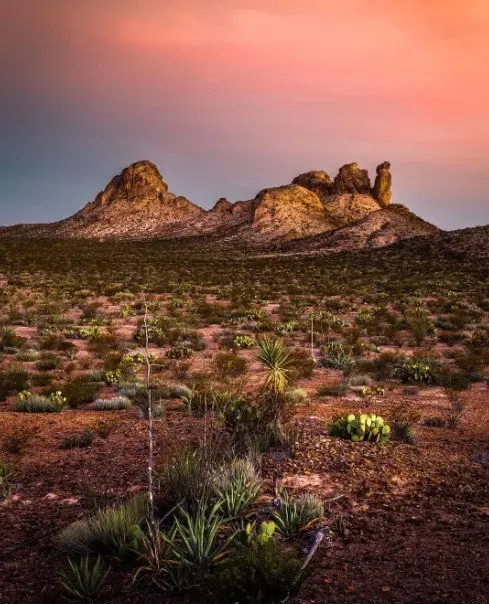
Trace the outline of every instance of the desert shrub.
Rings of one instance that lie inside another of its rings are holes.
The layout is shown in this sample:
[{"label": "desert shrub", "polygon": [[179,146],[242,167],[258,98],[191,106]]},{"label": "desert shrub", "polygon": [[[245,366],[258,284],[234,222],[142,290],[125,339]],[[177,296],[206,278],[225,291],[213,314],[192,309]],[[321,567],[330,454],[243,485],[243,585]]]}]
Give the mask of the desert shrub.
[{"label": "desert shrub", "polygon": [[293,381],[301,379],[312,378],[318,362],[311,356],[311,352],[308,350],[295,348],[290,351],[289,365],[290,379]]},{"label": "desert shrub", "polygon": [[121,345],[118,336],[114,333],[102,333],[96,332],[88,337],[88,350],[99,357],[103,357],[109,352],[115,350]]},{"label": "desert shrub", "polygon": [[92,406],[93,410],[100,411],[116,411],[130,408],[132,405],[131,400],[122,396],[109,399],[96,399]]},{"label": "desert shrub", "polygon": [[433,325],[428,311],[421,307],[415,307],[411,308],[407,308],[404,314],[406,323],[409,329],[414,336],[417,344],[419,346],[423,343],[428,334],[433,333]]},{"label": "desert shrub", "polygon": [[367,374],[363,374],[359,373],[361,374],[354,374],[350,377],[349,382],[350,386],[354,387],[357,386],[371,386],[373,382],[373,380],[371,376]]},{"label": "desert shrub", "polygon": [[16,335],[14,330],[10,328],[6,327],[0,327],[0,352],[4,352],[8,351],[15,352],[26,344],[27,338],[22,337]]},{"label": "desert shrub", "polygon": [[277,531],[284,537],[289,538],[308,528],[323,517],[324,513],[324,506],[321,500],[316,496],[312,494],[307,494],[296,497],[292,497],[284,490],[280,495],[280,503],[278,509],[274,511],[273,516]]},{"label": "desert shrub", "polygon": [[259,491],[261,483],[253,463],[249,460],[236,458],[227,463],[222,464],[215,469],[212,478],[212,486],[214,493],[221,505],[220,509],[223,515],[228,519],[233,519],[242,516],[250,507],[255,501]]},{"label": "desert shrub", "polygon": [[174,359],[178,360],[191,358],[193,356],[194,352],[192,348],[188,346],[180,344],[181,345],[177,345],[166,351],[166,356],[170,359]]},{"label": "desert shrub", "polygon": [[21,391],[18,395],[15,401],[14,406],[15,410],[20,412],[35,413],[46,413],[61,412],[67,400],[60,391],[53,392],[47,397],[32,393],[28,391]]},{"label": "desert shrub", "polygon": [[308,394],[304,389],[300,388],[289,388],[284,392],[285,405],[297,405],[306,403],[308,400]]},{"label": "desert shrub", "polygon": [[392,413],[391,436],[392,440],[403,442],[410,444],[416,444],[416,440],[414,432],[414,426],[421,420],[421,414],[419,410],[410,408],[403,405],[399,405],[394,408]]},{"label": "desert shrub", "polygon": [[95,376],[82,374],[74,377],[64,383],[63,388],[63,392],[68,402],[71,407],[76,407],[82,404],[91,403],[97,396],[101,387],[100,383],[93,381]]},{"label": "desert shrub", "polygon": [[158,489],[157,502],[160,507],[168,509],[178,505],[186,509],[193,509],[200,502],[208,497],[211,487],[213,470],[216,464],[213,454],[206,451],[204,447],[198,446],[192,450],[186,447],[176,451],[166,459],[157,471],[157,477]]},{"label": "desert shrub", "polygon": [[59,573],[59,579],[61,587],[67,597],[76,601],[82,601],[91,602],[103,594],[105,590],[107,578],[110,571],[105,569],[99,556],[92,562],[89,556],[85,556],[79,562],[74,562],[68,558],[69,567],[69,571],[63,571]]},{"label": "desert shrub", "polygon": [[246,359],[232,352],[224,352],[216,354],[213,361],[217,373],[222,379],[230,377],[236,377],[244,374],[247,370],[247,363]]},{"label": "desert shrub", "polygon": [[322,397],[326,396],[341,397],[345,395],[348,391],[349,386],[344,382],[338,382],[340,383],[328,384],[320,387],[317,392],[318,396]]},{"label": "desert shrub", "polygon": [[355,360],[351,354],[350,350],[340,341],[331,341],[321,348],[321,361],[324,366],[350,373],[355,365]]},{"label": "desert shrub", "polygon": [[53,381],[53,375],[49,373],[45,372],[41,372],[35,373],[31,376],[31,382],[33,386],[40,387],[46,387],[50,385]]},{"label": "desert shrub", "polygon": [[146,496],[140,495],[131,498],[118,507],[109,507],[100,509],[86,519],[76,521],[61,531],[56,540],[57,546],[65,552],[83,555],[97,553],[109,553],[119,557],[127,555],[131,549],[137,549],[137,545],[141,538],[141,531],[140,527],[148,515],[148,502]]},{"label": "desert shrub", "polygon": [[446,427],[446,418],[441,416],[430,416],[425,419],[424,424],[429,427],[435,427],[442,428]]},{"label": "desert shrub", "polygon": [[387,443],[390,432],[390,428],[381,417],[374,414],[359,414],[357,417],[354,413],[349,415],[338,418],[334,420],[330,427],[330,431],[331,435],[355,442],[362,441],[369,441],[379,443]]},{"label": "desert shrub", "polygon": [[29,375],[27,371],[20,366],[15,365],[11,365],[6,372],[0,372],[0,400],[5,400],[10,394],[25,390],[29,387]]},{"label": "desert shrub", "polygon": [[254,543],[250,546],[237,549],[216,569],[210,583],[210,591],[216,595],[218,601],[223,604],[274,604],[284,601],[286,597],[295,595],[301,586],[301,569],[302,563],[296,551],[272,539],[262,543]]},{"label": "desert shrub", "polygon": [[28,349],[24,351],[20,351],[16,356],[16,360],[20,361],[21,362],[33,362],[37,360],[39,356],[39,352],[37,350],[33,349]]},{"label": "desert shrub", "polygon": [[86,428],[80,433],[71,435],[66,437],[61,441],[60,448],[62,449],[66,449],[85,448],[89,446],[93,443],[94,435],[91,429]]},{"label": "desert shrub", "polygon": [[39,359],[36,363],[36,368],[40,371],[47,371],[51,370],[56,369],[60,366],[60,359],[56,355],[47,353],[42,353]]},{"label": "desert shrub", "polygon": [[441,368],[440,364],[437,360],[426,358],[413,358],[406,360],[396,368],[397,375],[404,383],[431,384],[436,384],[441,376]]}]

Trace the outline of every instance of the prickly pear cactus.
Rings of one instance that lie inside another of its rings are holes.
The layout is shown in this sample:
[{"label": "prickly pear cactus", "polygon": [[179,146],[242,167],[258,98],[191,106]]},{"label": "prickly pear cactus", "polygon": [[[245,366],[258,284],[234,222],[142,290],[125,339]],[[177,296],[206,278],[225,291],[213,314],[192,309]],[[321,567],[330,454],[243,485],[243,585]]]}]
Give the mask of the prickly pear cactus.
[{"label": "prickly pear cactus", "polygon": [[387,443],[390,432],[390,428],[385,422],[383,418],[374,414],[351,414],[340,418],[336,419],[330,427],[330,431],[331,435],[355,442],[364,441],[369,441],[379,443]]}]

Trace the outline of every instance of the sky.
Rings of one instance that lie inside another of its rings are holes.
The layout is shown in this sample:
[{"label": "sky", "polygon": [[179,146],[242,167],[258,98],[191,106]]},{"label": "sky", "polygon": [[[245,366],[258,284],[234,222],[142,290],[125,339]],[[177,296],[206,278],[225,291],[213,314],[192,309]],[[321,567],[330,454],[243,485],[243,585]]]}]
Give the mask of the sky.
[{"label": "sky", "polygon": [[392,162],[393,200],[447,230],[489,223],[489,2],[485,0],[143,0],[0,0],[0,224],[59,220],[75,212],[98,193],[114,175],[136,160],[149,159],[157,164],[170,190],[209,209],[220,196],[233,201],[252,198],[262,188],[289,183],[299,172],[324,169],[333,178],[341,165],[355,161],[375,176],[375,166],[385,160]]}]

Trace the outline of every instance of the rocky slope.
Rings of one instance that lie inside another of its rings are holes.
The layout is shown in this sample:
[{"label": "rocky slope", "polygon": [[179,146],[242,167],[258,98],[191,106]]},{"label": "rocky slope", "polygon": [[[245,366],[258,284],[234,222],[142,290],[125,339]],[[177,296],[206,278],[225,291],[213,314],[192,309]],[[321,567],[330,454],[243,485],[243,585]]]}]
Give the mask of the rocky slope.
[{"label": "rocky slope", "polygon": [[314,247],[323,243],[329,247],[366,245],[381,246],[422,233],[435,232],[436,228],[410,214],[408,219],[399,208],[391,211],[391,178],[389,161],[378,165],[375,181],[372,185],[367,171],[352,163],[342,166],[334,180],[324,171],[311,171],[295,177],[291,184],[262,190],[252,199],[233,203],[224,198],[219,199],[211,210],[206,211],[187,199],[170,192],[156,165],[149,161],[139,161],[126,168],[112,179],[102,192],[73,216],[56,223],[18,226],[0,228],[0,236],[22,237],[135,238],[204,236],[208,235],[255,246],[280,245],[290,241],[306,239]]},{"label": "rocky slope", "polygon": [[362,249],[370,249],[384,247],[408,239],[423,237],[430,237],[440,232],[438,228],[418,217],[401,204],[393,204],[388,207],[368,214],[362,220],[335,230],[312,237],[306,238],[292,242],[284,246],[287,251],[302,252],[327,251],[346,251]]}]

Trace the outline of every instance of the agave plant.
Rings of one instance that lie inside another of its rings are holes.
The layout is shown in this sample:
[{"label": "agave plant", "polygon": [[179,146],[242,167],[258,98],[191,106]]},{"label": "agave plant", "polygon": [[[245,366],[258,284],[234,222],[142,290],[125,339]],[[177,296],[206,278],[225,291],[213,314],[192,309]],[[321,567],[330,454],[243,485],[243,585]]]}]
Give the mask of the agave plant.
[{"label": "agave plant", "polygon": [[288,367],[290,363],[290,356],[281,338],[273,337],[262,337],[258,342],[258,360],[268,369],[268,373],[266,381],[266,387],[271,390],[274,394],[283,394],[288,383]]},{"label": "agave plant", "polygon": [[235,532],[224,541],[218,539],[223,520],[220,511],[221,505],[220,501],[209,508],[205,503],[201,503],[194,514],[180,509],[181,520],[176,516],[171,532],[165,537],[168,543],[173,556],[182,565],[195,569],[216,563],[228,554],[228,547],[235,536]]},{"label": "agave plant", "polygon": [[84,556],[77,564],[68,558],[68,562],[70,567],[69,571],[59,573],[60,583],[62,588],[70,598],[76,598],[78,601],[91,602],[105,591],[105,585],[110,569],[105,570],[99,555],[92,564],[90,556]]}]

